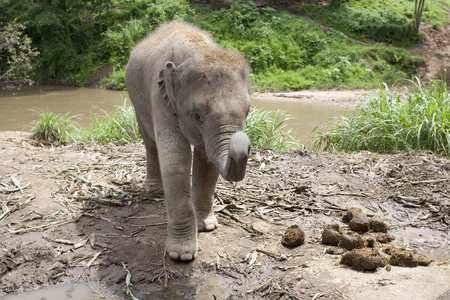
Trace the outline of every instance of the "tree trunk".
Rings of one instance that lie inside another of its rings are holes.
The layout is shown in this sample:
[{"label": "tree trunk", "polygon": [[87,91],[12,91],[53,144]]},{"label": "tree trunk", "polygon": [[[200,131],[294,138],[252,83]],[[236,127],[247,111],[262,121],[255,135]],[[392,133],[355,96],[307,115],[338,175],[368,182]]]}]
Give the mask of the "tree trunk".
[{"label": "tree trunk", "polygon": [[414,19],[414,29],[417,31],[419,31],[420,23],[420,21],[422,14],[424,8],[425,0],[415,0],[415,4]]}]

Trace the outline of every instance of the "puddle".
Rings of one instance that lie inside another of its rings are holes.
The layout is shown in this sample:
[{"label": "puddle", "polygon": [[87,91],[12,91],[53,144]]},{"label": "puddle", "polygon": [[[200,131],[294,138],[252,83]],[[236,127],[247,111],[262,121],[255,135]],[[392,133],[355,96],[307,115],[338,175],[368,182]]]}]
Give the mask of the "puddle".
[{"label": "puddle", "polygon": [[450,232],[446,232],[429,228],[421,227],[407,227],[389,230],[396,238],[393,242],[393,244],[403,247],[410,248],[415,248],[420,253],[424,254],[436,261],[448,258],[450,255],[450,247],[448,243],[450,239]]},{"label": "puddle", "polygon": [[69,300],[78,299],[91,299],[97,295],[91,287],[95,289],[100,289],[97,283],[93,281],[87,282],[89,283],[84,282],[76,284],[70,283],[47,287],[32,291],[24,292],[17,294],[5,296],[4,300],[58,300],[71,299]]}]

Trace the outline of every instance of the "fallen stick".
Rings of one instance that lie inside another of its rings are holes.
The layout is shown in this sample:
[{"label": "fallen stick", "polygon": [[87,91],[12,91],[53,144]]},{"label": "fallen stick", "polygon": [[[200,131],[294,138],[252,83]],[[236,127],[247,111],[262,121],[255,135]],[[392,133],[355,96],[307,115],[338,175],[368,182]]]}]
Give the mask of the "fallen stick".
[{"label": "fallen stick", "polygon": [[450,178],[444,178],[440,179],[429,180],[417,181],[411,181],[409,182],[413,185],[423,184],[432,183],[437,183],[441,182],[450,181]]}]

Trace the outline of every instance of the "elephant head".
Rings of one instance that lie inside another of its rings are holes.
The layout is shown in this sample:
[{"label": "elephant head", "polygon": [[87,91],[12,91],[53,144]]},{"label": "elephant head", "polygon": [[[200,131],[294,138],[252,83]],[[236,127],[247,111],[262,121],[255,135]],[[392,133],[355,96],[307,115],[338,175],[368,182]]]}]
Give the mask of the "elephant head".
[{"label": "elephant head", "polygon": [[216,167],[222,177],[230,181],[239,181],[243,179],[251,146],[248,137],[242,130],[249,110],[250,100],[247,78],[248,74],[248,68],[241,57],[236,54],[226,51],[228,60],[214,60],[214,64],[208,63],[207,58],[198,59],[192,58],[183,61],[177,66],[172,62],[166,62],[164,67],[160,73],[159,83],[160,91],[166,100],[169,111],[178,118],[180,130],[189,142],[196,147],[204,147],[207,157]]}]

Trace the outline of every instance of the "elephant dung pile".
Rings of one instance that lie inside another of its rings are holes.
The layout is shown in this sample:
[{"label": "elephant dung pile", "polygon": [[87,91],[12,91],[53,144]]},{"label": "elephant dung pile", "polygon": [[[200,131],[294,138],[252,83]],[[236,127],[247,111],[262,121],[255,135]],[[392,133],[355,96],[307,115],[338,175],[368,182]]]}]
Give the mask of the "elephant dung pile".
[{"label": "elephant dung pile", "polygon": [[303,230],[297,225],[293,225],[289,227],[288,227],[286,231],[283,236],[281,241],[284,246],[293,248],[299,246],[303,244],[305,240],[305,234]]},{"label": "elephant dung pile", "polygon": [[322,243],[328,245],[332,245],[325,251],[329,254],[333,254],[342,255],[340,263],[348,266],[356,270],[375,270],[379,267],[386,267],[386,270],[390,270],[390,265],[397,266],[407,267],[428,266],[432,260],[411,250],[404,248],[398,248],[388,243],[395,239],[395,238],[387,233],[388,229],[388,225],[378,216],[374,216],[370,218],[359,208],[353,208],[347,210],[343,216],[343,222],[348,223],[349,230],[346,230],[338,224],[330,224],[325,226],[322,235]]}]

